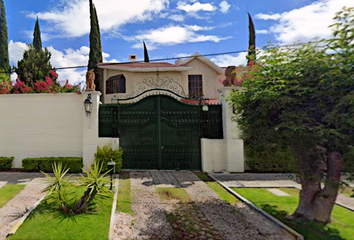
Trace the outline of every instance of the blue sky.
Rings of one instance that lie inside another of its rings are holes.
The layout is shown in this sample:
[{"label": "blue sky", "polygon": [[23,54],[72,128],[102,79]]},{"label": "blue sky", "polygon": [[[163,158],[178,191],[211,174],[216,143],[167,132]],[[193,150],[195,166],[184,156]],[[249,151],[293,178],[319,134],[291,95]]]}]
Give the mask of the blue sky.
[{"label": "blue sky", "polygon": [[[143,59],[143,49],[142,40],[146,42],[150,59],[171,58],[191,55],[195,53],[208,54],[246,50],[248,46],[248,21],[247,12],[251,13],[256,29],[256,44],[259,49],[270,41],[282,44],[289,44],[301,41],[308,41],[316,37],[327,38],[332,34],[327,27],[331,24],[334,14],[344,6],[354,7],[354,0],[255,0],[251,1],[239,0],[108,0],[93,0],[96,7],[101,31],[101,39],[105,62],[127,62],[129,54],[137,54],[139,59]],[[34,1],[12,0],[4,0],[6,10],[9,39],[9,48],[11,65],[15,65],[22,57],[23,52],[32,41],[35,19],[38,15],[41,30],[43,47],[47,47],[52,54],[51,62],[54,67],[86,66],[88,61],[89,45],[89,0],[38,0]],[[222,67],[245,64],[245,53],[229,54],[210,57],[216,64]],[[84,80],[85,68],[58,71],[60,80],[69,79],[73,84]]]}]

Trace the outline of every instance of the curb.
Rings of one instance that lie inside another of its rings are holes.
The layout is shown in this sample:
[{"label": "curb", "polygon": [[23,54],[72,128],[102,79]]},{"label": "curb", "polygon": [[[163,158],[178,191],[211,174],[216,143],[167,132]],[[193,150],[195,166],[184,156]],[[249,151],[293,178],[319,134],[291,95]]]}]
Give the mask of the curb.
[{"label": "curb", "polygon": [[304,237],[300,234],[280,221],[264,211],[256,206],[251,202],[250,201],[234,191],[223,183],[221,182],[213,176],[208,174],[208,176],[215,180],[217,182],[224,188],[233,195],[240,200],[245,203],[253,209],[255,210],[267,218],[280,227],[287,231],[292,235],[298,240],[304,240]]},{"label": "curb", "polygon": [[116,208],[117,204],[118,190],[119,174],[118,176],[115,180],[115,192],[112,207],[110,223],[109,234],[109,240],[113,240],[114,236],[114,233],[115,217]]}]

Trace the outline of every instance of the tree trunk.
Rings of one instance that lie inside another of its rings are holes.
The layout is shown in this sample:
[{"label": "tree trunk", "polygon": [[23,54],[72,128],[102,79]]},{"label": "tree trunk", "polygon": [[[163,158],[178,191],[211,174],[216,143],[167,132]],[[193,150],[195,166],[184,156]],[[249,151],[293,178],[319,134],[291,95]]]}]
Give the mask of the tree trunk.
[{"label": "tree trunk", "polygon": [[73,211],[74,211],[75,214],[80,214],[86,211],[87,208],[93,200],[97,194],[97,191],[93,190],[93,191],[90,195],[91,189],[88,189],[84,194],[79,202],[78,202]]},{"label": "tree trunk", "polygon": [[340,183],[341,172],[342,168],[342,160],[341,156],[339,152],[332,152],[328,154],[327,163],[327,176],[325,181],[325,185],[321,192],[316,196],[315,203],[315,208],[314,210],[315,214],[315,218],[314,220],[318,222],[327,223],[331,221],[331,213],[337,197]]},{"label": "tree trunk", "polygon": [[[323,188],[321,188],[321,176],[324,169],[321,166],[321,161],[310,161],[312,166],[311,171],[306,174],[300,176],[300,181],[303,189],[300,191],[299,204],[293,216],[297,218],[301,218],[326,224],[331,221],[331,214],[338,192],[342,166],[342,160],[339,152],[331,152],[327,155],[325,163],[327,171],[325,183]],[[314,154],[320,158],[319,154]]]}]

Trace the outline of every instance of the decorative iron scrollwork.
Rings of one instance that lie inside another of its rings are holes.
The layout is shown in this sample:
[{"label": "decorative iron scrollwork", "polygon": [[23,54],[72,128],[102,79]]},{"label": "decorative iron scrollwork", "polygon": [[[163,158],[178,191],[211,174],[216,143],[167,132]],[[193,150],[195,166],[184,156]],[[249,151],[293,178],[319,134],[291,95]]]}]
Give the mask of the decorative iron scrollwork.
[{"label": "decorative iron scrollwork", "polygon": [[184,97],[186,97],[186,95],[183,88],[179,83],[168,77],[160,78],[158,77],[155,79],[151,77],[147,77],[149,78],[146,78],[135,86],[134,89],[133,95],[135,95],[135,96],[148,90],[157,89],[164,89],[169,90],[175,93]]}]

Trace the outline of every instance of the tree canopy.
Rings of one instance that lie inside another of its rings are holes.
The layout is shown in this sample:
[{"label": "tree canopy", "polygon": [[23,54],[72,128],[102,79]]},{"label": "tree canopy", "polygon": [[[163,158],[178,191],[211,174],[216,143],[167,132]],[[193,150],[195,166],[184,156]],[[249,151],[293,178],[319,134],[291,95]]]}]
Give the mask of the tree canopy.
[{"label": "tree canopy", "polygon": [[[303,189],[300,194],[300,202],[294,216],[328,223],[338,190],[343,161],[342,157],[354,143],[354,41],[354,8],[345,8],[340,12],[335,17],[336,23],[330,26],[333,31],[333,37],[329,40],[322,40],[317,43],[299,44],[292,47],[280,47],[268,46],[265,53],[247,73],[246,77],[242,84],[242,90],[233,92],[230,97],[237,111],[237,121],[243,132],[243,138],[254,145],[280,142],[290,146],[297,162],[297,169]],[[325,178],[325,186],[321,187],[321,180]]]},{"label": "tree canopy", "polygon": [[53,68],[50,63],[51,54],[45,47],[44,51],[43,49],[39,52],[32,46],[30,45],[28,50],[25,51],[23,55],[23,59],[19,61],[15,70],[17,74],[19,79],[32,87],[34,83],[40,80],[44,80],[47,75],[48,77],[50,72]]},{"label": "tree canopy", "polygon": [[33,37],[33,43],[32,43],[34,48],[35,48],[37,52],[40,52],[42,49],[41,32],[40,33],[39,23],[38,16],[35,24],[35,25]]}]

